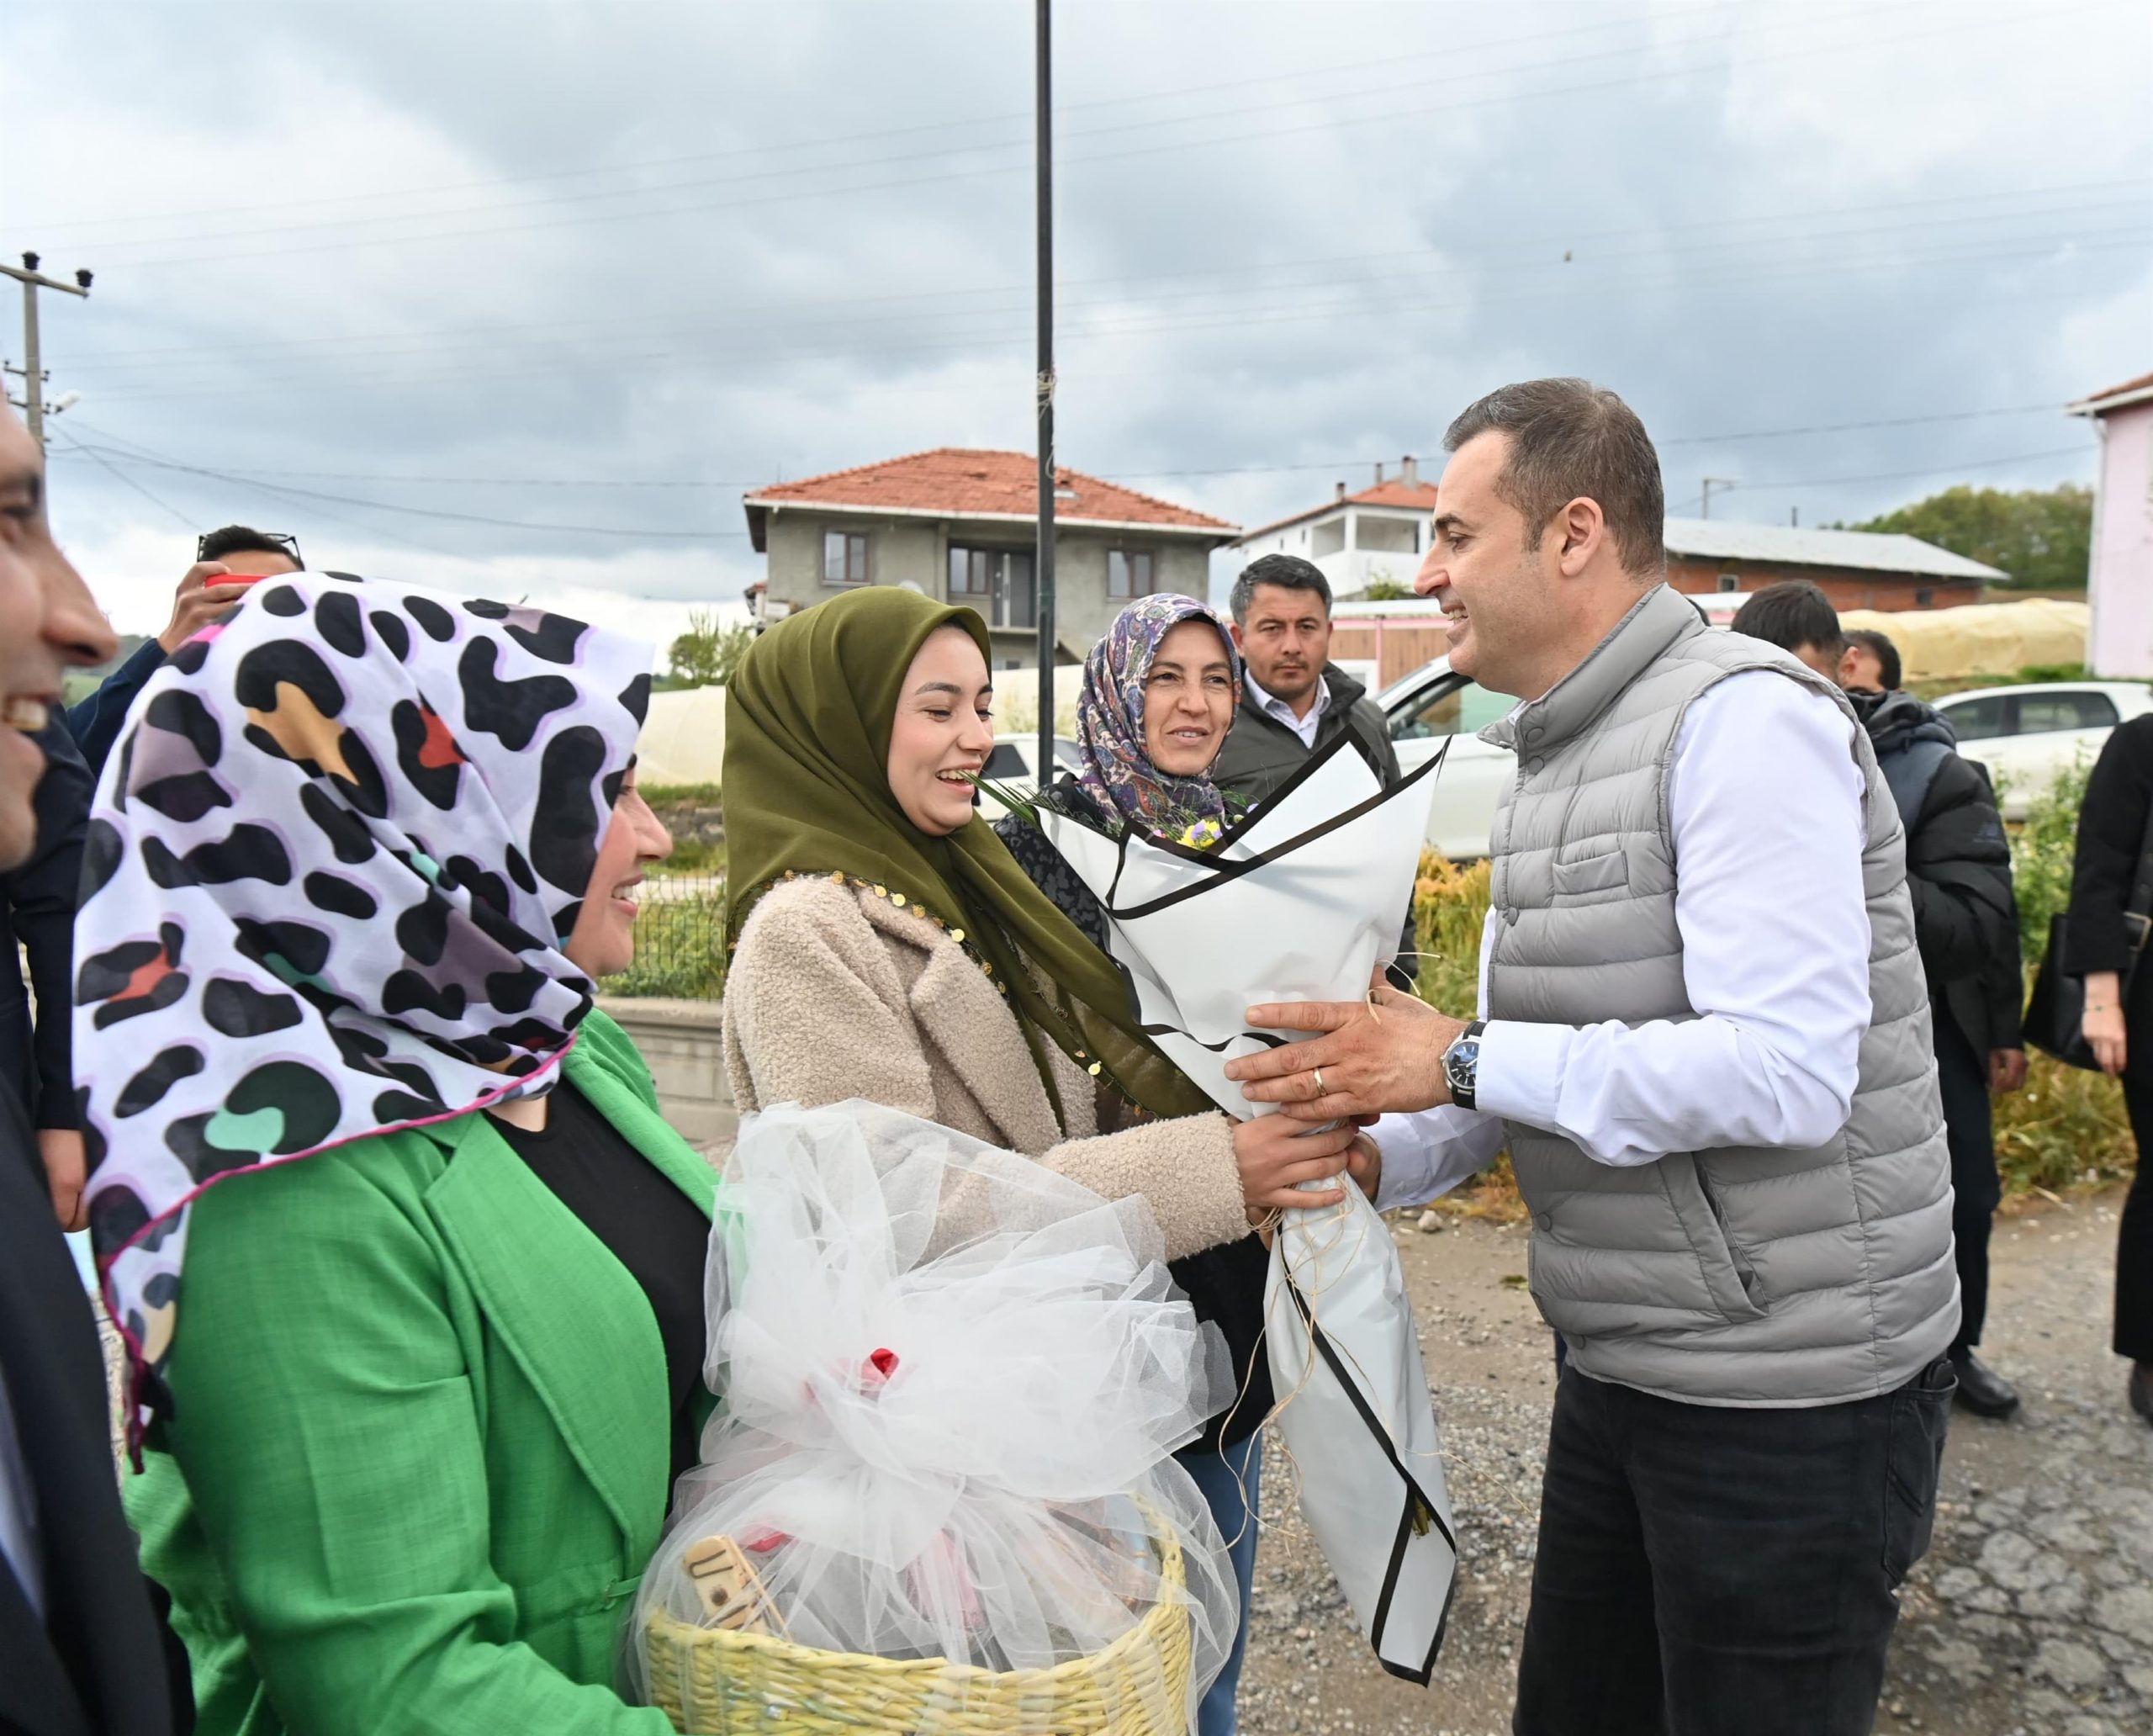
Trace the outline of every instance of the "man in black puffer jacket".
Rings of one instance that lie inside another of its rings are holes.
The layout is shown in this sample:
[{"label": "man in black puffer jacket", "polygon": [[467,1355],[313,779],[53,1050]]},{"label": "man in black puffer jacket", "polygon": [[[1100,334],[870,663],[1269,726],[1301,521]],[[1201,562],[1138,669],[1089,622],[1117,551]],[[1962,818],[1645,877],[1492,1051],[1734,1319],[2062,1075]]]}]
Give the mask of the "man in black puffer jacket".
[{"label": "man in black puffer jacket", "polygon": [[1955,1253],[1961,1292],[1962,1327],[1949,1352],[1959,1379],[1959,1402],[1981,1416],[2008,1417],[2019,1404],[2016,1389],[1976,1357],[1987,1298],[1989,1230],[2002,1194],[1992,1143],[1990,1088],[2016,1088],[2024,1071],[2018,1021],[2022,976],[2009,847],[1985,767],[1959,754],[1955,734],[1936,710],[1897,688],[1900,659],[1887,638],[1866,632],[1851,647],[1828,601],[1816,585],[1797,580],[1763,589],[1736,616],[1732,628],[1774,643],[1841,683],[1869,735],[1907,832],[1907,869],[1918,944],[1929,987],[1939,1078],[1953,1169]]}]

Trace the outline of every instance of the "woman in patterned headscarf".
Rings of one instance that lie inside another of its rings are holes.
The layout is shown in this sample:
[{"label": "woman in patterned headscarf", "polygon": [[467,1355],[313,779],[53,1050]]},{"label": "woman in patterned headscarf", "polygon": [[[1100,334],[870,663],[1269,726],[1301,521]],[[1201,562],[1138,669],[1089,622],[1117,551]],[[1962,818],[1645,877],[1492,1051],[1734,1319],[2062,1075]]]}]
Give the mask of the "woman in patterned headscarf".
[{"label": "woman in patterned headscarf", "polygon": [[75,1048],[85,1135],[100,1157],[89,1207],[108,1300],[131,1354],[140,1463],[129,1505],[192,1656],[203,1733],[593,1732],[666,1736],[668,1719],[612,1692],[621,1592],[646,1562],[704,1413],[702,1274],[714,1178],[659,1116],[648,1073],[621,1029],[593,1009],[594,980],[630,962],[636,882],[671,842],[633,788],[632,754],[648,684],[646,648],[564,617],[323,573],[267,580],[232,620],[193,639],[146,687],[103,779],[91,821],[78,936]]}]

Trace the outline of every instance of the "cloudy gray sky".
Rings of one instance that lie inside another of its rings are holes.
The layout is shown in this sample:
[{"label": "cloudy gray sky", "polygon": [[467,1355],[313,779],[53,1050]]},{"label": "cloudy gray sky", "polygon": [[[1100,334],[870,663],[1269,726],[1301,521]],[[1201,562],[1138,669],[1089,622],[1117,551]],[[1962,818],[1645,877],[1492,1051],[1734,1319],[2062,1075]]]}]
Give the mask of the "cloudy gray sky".
[{"label": "cloudy gray sky", "polygon": [[[311,561],[602,612],[661,638],[756,574],[738,501],[744,488],[945,443],[1026,447],[1030,439],[1030,8],[1018,0],[789,0],[717,5],[651,0],[8,2],[0,34],[0,251],[97,272],[92,299],[45,299],[50,389],[82,394],[52,443],[56,521],[119,626],[153,630],[198,528],[235,518],[300,534]],[[2092,478],[2092,434],[2061,404],[2153,363],[2153,13],[2139,0],[1591,0],[1587,3],[1062,0],[1056,11],[1062,459],[1250,525],[1297,509],[1410,452],[1431,458],[1450,415],[1505,378],[1582,372],[1624,392],[1661,441],[1671,511],[1691,511],[1705,476],[1738,480],[1714,515],[1780,522],[1859,516],[1959,480],[2018,486]],[[0,299],[0,349],[21,360],[13,298]]]}]

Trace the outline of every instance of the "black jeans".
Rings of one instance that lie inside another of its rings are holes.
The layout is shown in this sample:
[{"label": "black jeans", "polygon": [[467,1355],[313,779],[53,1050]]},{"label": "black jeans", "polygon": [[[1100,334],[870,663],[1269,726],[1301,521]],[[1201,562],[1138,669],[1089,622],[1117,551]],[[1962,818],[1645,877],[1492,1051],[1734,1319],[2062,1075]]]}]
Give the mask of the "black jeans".
[{"label": "black jeans", "polygon": [[1810,1409],[1733,1409],[1678,1403],[1566,1370],[1558,1379],[1544,1481],[1538,1546],[1513,1726],[1516,1736],[1868,1736],[1898,1608],[1895,1589],[1927,1548],[1955,1378],[1941,1357],[1908,1385],[1881,1397]]},{"label": "black jeans", "polygon": [[1955,1262],[1961,1296],[1962,1325],[1951,1348],[1955,1354],[1979,1344],[1984,1326],[1988,1289],[1988,1252],[1993,1212],[2002,1196],[1993,1146],[1992,1109],[1985,1057],[1974,1050],[1944,1004],[1939,1001],[1934,1008],[1934,1042],[1955,1198],[1953,1218]]},{"label": "black jeans", "polygon": [[[2153,1167],[2147,1156],[2153,1149],[2153,1080],[2127,1072],[2123,1088],[2138,1150],[2135,1174],[2124,1205],[2119,1232],[2113,1346],[2115,1353],[2142,1362],[2153,1362]],[[2135,1023],[2128,1032],[2130,1043],[2153,1042],[2153,1027]]]}]

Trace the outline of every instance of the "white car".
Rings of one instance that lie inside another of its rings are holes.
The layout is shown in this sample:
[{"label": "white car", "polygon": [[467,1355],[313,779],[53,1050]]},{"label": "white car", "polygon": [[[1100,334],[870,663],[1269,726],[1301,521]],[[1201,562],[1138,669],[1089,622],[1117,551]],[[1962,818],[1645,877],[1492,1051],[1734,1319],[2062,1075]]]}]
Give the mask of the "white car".
[{"label": "white car", "polygon": [[[981,774],[987,781],[1029,796],[1038,787],[1035,769],[1038,749],[1038,736],[1029,733],[998,737]],[[1077,743],[1072,738],[1056,736],[1053,747],[1059,770],[1081,771],[1083,760]],[[1008,812],[1008,807],[983,789],[976,798],[980,813],[992,823]]]},{"label": "white car", "polygon": [[1451,743],[1445,765],[1438,772],[1427,834],[1429,844],[1454,861],[1487,856],[1497,801],[1505,785],[1516,775],[1515,754],[1478,739],[1480,730],[1507,716],[1518,701],[1481,688],[1463,675],[1451,672],[1446,658],[1439,658],[1393,685],[1377,697],[1402,770],[1410,773]]},{"label": "white car", "polygon": [[2007,820],[2023,821],[2032,802],[2082,755],[2090,765],[2116,723],[2153,710],[2153,689],[2137,682],[2082,682],[1993,687],[1943,696],[1933,703],[1952,728],[1966,757],[1985,763],[1999,787],[2002,811]]}]

